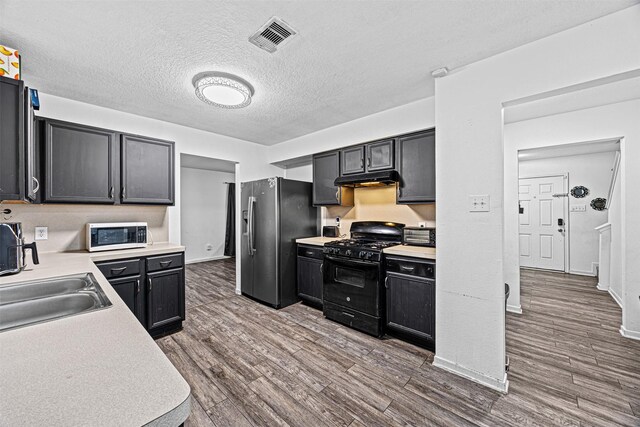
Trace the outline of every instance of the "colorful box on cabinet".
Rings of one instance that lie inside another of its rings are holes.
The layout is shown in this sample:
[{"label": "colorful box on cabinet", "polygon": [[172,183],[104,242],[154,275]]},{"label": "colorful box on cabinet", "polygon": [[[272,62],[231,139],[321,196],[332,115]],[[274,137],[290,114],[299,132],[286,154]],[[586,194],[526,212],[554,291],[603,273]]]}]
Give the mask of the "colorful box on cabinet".
[{"label": "colorful box on cabinet", "polygon": [[21,61],[19,53],[17,50],[0,44],[0,76],[2,76],[20,80],[21,76],[21,68],[20,70]]}]

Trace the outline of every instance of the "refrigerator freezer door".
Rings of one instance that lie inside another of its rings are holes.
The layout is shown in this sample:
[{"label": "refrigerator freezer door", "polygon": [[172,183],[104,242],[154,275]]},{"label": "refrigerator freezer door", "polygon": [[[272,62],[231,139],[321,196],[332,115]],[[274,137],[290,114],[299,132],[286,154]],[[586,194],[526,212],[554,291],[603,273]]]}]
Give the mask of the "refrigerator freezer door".
[{"label": "refrigerator freezer door", "polygon": [[253,279],[254,257],[251,253],[251,248],[249,238],[250,224],[249,207],[253,194],[253,182],[241,183],[241,209],[242,213],[241,230],[241,249],[240,253],[241,259],[241,291],[246,294],[252,296],[254,287],[253,284]]},{"label": "refrigerator freezer door", "polygon": [[254,182],[253,195],[256,201],[253,211],[254,219],[254,226],[252,230],[254,254],[253,275],[253,297],[270,305],[279,306],[280,302],[278,288],[278,250],[277,246],[278,226],[278,179],[271,178]]}]

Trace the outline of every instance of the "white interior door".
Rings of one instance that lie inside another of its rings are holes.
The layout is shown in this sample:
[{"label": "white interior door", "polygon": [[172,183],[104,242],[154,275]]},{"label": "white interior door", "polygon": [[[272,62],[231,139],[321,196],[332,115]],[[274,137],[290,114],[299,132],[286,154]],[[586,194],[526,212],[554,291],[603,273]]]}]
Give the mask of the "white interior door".
[{"label": "white interior door", "polygon": [[561,175],[552,177],[524,178],[519,180],[519,198],[521,210],[519,217],[519,231],[520,265],[526,267],[565,271],[565,238],[566,220],[564,216],[564,198],[552,196],[564,192],[564,179]]}]

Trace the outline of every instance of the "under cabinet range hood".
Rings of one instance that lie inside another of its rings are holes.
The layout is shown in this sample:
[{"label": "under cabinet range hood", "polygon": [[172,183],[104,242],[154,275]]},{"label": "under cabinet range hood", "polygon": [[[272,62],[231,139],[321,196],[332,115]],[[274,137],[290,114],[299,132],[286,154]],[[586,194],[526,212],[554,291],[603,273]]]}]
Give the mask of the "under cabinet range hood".
[{"label": "under cabinet range hood", "polygon": [[385,171],[367,173],[348,175],[336,178],[334,182],[334,186],[358,187],[390,185],[398,182],[398,172],[395,170],[391,170]]}]

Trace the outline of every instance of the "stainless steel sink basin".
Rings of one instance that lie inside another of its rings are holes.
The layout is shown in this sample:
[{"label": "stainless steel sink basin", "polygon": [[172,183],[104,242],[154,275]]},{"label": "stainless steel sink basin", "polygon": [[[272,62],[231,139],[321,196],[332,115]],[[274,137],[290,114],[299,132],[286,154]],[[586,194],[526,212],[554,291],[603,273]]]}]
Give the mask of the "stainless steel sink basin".
[{"label": "stainless steel sink basin", "polygon": [[0,287],[0,332],[11,329],[88,312],[107,307],[112,305],[91,273],[61,277],[35,282],[28,282]]}]

